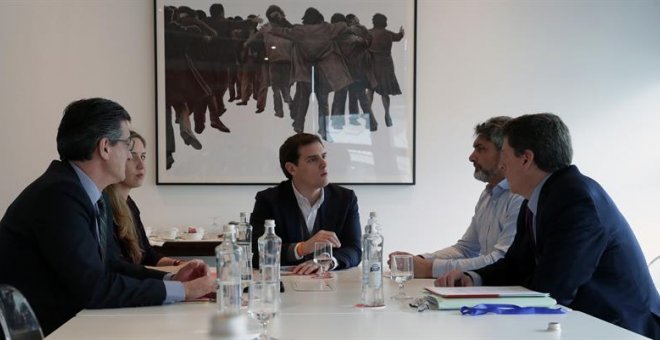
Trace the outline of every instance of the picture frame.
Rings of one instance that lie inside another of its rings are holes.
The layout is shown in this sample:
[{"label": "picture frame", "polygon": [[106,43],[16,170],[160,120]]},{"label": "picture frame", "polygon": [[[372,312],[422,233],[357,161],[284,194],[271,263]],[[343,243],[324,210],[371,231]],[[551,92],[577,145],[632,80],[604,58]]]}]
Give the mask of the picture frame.
[{"label": "picture frame", "polygon": [[[201,184],[256,185],[275,184],[286,178],[279,165],[279,148],[286,138],[298,132],[312,133],[320,136],[327,152],[328,171],[331,182],[342,184],[415,184],[415,102],[416,0],[349,1],[299,0],[253,1],[154,0],[155,53],[157,185]],[[218,5],[211,10],[212,4],[220,4],[225,18],[220,18]]]}]

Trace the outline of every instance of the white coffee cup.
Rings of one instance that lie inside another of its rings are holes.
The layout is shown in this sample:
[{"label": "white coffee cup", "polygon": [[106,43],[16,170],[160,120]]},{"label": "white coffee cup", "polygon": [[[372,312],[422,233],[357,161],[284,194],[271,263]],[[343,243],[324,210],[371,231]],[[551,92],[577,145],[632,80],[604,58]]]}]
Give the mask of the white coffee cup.
[{"label": "white coffee cup", "polygon": [[161,238],[171,240],[176,239],[177,236],[179,231],[178,228],[174,227],[170,227],[172,228],[164,228],[162,229],[160,234]]}]

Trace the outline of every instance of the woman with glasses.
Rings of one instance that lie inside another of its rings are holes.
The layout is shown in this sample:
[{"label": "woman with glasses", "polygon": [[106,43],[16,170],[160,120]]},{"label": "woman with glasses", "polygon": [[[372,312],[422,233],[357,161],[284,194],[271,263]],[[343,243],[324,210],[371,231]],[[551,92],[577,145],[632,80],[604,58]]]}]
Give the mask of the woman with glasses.
[{"label": "woman with glasses", "polygon": [[181,260],[173,259],[157,253],[149,243],[140,215],[138,207],[129,194],[132,189],[142,186],[145,174],[146,148],[146,141],[142,136],[131,130],[130,135],[131,152],[132,158],[126,162],[126,177],[122,182],[108,186],[105,191],[109,196],[112,207],[114,224],[115,224],[114,233],[123,258],[127,261],[136,264],[151,266],[169,266],[182,264]]}]

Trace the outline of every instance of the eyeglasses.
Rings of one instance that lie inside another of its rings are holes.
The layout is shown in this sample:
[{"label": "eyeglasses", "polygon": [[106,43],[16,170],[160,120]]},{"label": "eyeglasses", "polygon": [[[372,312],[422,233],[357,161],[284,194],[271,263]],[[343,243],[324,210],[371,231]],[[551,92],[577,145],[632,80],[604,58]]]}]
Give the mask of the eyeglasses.
[{"label": "eyeglasses", "polygon": [[113,143],[121,142],[127,146],[128,150],[132,150],[134,146],[134,140],[130,137],[126,139],[121,139],[111,140],[112,144]]}]

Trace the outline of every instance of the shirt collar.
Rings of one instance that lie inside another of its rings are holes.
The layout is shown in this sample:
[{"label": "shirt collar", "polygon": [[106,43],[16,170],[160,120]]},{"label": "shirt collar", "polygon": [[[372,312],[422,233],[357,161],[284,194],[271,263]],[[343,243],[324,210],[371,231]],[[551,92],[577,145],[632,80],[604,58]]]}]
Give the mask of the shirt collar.
[{"label": "shirt collar", "polygon": [[493,187],[490,187],[490,185],[487,185],[487,190],[491,195],[493,198],[497,198],[503,194],[505,192],[509,191],[509,186],[508,182],[505,177],[505,179],[501,180],[498,184]]},{"label": "shirt collar", "polygon": [[96,206],[97,201],[101,198],[102,193],[97,186],[89,176],[73,162],[69,161],[70,166],[71,165],[79,179],[93,206]]},{"label": "shirt collar", "polygon": [[291,182],[292,188],[299,205],[303,205],[304,204],[312,208],[318,208],[323,203],[324,199],[324,191],[322,187],[321,191],[321,194],[319,198],[316,203],[312,206],[308,199],[299,192],[292,181]]},{"label": "shirt collar", "polygon": [[528,201],[527,206],[535,216],[537,212],[538,202],[541,190],[543,186],[548,179],[552,174],[551,173],[547,175],[537,184],[537,185],[532,192],[532,193]]}]

